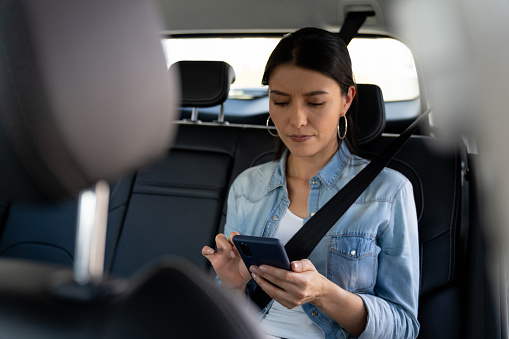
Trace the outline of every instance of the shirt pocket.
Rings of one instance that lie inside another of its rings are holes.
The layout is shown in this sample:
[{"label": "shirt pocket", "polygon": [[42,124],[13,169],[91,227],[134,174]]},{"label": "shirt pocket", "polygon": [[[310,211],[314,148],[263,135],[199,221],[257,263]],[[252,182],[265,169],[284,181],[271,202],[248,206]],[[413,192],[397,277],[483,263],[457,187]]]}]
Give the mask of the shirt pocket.
[{"label": "shirt pocket", "polygon": [[373,237],[357,235],[337,235],[331,237],[331,244],[328,269],[331,281],[343,288],[351,292],[357,292],[369,290],[375,285],[377,270],[376,249],[375,242]]}]

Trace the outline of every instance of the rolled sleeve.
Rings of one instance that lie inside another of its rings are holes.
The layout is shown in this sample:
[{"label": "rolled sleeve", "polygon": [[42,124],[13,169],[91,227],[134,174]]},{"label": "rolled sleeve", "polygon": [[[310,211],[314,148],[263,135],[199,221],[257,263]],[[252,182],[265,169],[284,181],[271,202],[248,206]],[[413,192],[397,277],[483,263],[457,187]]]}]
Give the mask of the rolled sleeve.
[{"label": "rolled sleeve", "polygon": [[393,304],[373,295],[363,294],[358,295],[363,299],[365,305],[368,313],[366,328],[358,339],[369,339],[376,338],[380,339],[399,338],[416,338],[419,331],[419,324],[417,320],[406,311],[398,305]]}]

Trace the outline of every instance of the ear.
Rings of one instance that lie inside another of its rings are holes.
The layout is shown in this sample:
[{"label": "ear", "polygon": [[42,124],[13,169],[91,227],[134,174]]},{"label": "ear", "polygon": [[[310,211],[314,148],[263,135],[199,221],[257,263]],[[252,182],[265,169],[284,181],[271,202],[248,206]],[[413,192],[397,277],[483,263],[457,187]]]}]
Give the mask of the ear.
[{"label": "ear", "polygon": [[342,103],[340,117],[341,117],[345,116],[348,111],[348,110],[350,107],[356,94],[356,90],[354,86],[350,86],[345,96],[342,97],[343,101]]}]

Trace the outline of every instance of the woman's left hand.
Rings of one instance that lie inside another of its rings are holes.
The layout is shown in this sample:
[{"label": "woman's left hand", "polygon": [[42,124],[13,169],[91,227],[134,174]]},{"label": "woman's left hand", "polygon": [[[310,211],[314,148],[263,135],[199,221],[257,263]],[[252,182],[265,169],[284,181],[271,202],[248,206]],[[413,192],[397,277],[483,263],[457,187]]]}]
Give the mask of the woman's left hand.
[{"label": "woman's left hand", "polygon": [[310,260],[304,259],[299,261],[295,261],[291,263],[292,272],[266,265],[256,266],[251,266],[250,271],[257,284],[272,298],[284,306],[290,309],[309,302],[312,303],[320,298],[323,294],[327,285],[330,281],[318,272]]}]

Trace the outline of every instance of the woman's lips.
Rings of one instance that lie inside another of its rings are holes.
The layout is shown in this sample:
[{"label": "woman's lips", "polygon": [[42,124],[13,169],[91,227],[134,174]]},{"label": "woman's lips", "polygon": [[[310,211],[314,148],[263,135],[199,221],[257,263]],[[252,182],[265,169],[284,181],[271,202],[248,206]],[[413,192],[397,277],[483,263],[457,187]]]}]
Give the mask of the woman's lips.
[{"label": "woman's lips", "polygon": [[300,142],[298,143],[304,142],[311,138],[313,136],[309,135],[290,135],[289,138],[295,142]]}]

